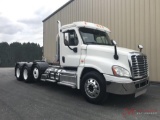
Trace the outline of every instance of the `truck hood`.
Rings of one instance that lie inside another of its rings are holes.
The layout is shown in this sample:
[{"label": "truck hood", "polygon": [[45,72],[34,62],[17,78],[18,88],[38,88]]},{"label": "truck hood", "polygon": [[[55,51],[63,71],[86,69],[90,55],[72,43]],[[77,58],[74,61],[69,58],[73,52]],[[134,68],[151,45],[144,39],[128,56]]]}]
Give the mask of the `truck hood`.
[{"label": "truck hood", "polygon": [[[100,51],[109,53],[113,53],[114,54],[115,53],[114,46],[100,45],[88,45],[87,48],[88,50],[92,50],[96,52],[96,51]],[[130,49],[119,47],[117,47],[117,52],[119,56],[119,54],[122,55],[128,55],[128,53],[133,52],[139,52],[131,49]]]}]

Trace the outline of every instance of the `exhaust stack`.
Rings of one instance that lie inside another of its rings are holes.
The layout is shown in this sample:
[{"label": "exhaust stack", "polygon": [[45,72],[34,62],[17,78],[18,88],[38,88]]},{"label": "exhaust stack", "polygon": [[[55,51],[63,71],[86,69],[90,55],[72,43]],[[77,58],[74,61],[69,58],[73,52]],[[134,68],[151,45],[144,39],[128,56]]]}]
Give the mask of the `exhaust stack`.
[{"label": "exhaust stack", "polygon": [[58,25],[58,34],[60,37],[61,27],[61,22],[59,21],[57,21]]},{"label": "exhaust stack", "polygon": [[61,22],[59,21],[57,21],[58,25],[58,34],[56,38],[56,57],[55,55],[56,59],[56,62],[59,63],[60,59],[60,38],[61,26]]}]

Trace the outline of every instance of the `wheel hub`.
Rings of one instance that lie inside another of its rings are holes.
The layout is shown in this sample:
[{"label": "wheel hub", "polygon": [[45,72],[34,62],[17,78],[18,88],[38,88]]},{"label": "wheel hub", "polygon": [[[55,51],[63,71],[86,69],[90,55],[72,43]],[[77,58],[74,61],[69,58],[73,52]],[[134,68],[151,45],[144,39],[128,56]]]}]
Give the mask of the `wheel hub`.
[{"label": "wheel hub", "polygon": [[28,78],[28,72],[25,68],[23,74],[24,81],[25,80],[29,79]]},{"label": "wheel hub", "polygon": [[89,87],[89,91],[93,92],[94,89],[92,85],[89,85],[88,89]]},{"label": "wheel hub", "polygon": [[38,79],[39,75],[39,70],[36,68],[34,68],[33,73],[34,78],[37,79]]},{"label": "wheel hub", "polygon": [[85,91],[87,95],[91,98],[97,98],[100,92],[100,87],[98,82],[94,79],[89,79],[85,82],[85,86],[83,87],[85,87]]},{"label": "wheel hub", "polygon": [[18,67],[16,70],[16,75],[18,79],[20,76],[20,69]]}]

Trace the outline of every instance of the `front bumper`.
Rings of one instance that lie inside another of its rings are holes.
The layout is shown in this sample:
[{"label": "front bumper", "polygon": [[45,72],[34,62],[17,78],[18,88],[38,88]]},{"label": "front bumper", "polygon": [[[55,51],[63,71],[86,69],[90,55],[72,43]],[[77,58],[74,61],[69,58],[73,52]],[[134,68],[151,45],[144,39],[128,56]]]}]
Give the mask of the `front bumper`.
[{"label": "front bumper", "polygon": [[148,77],[146,78],[134,81],[128,78],[121,78],[113,76],[105,75],[104,75],[106,79],[107,83],[106,92],[115,94],[124,95],[135,94],[135,98],[136,97],[140,95],[145,93],[150,84],[149,82],[149,78]]}]

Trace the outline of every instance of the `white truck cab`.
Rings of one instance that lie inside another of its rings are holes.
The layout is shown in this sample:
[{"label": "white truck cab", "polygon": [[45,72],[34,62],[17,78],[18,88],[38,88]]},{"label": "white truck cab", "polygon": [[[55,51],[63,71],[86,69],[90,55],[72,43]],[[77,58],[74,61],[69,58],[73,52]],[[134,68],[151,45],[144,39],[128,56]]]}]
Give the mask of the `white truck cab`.
[{"label": "white truck cab", "polygon": [[[87,101],[94,103],[101,103],[107,97],[106,93],[110,93],[122,95],[135,94],[135,97],[145,93],[149,85],[149,74],[148,70],[147,57],[141,52],[125,48],[117,47],[115,41],[111,40],[109,36],[110,30],[104,26],[92,23],[81,21],[83,22],[74,22],[74,23],[62,26],[61,25],[60,21],[58,21],[58,31],[57,42],[56,57],[55,55],[56,61],[51,65],[44,61],[37,61],[29,63],[19,62],[16,65],[15,70],[15,74],[18,80],[22,79],[28,82],[34,80],[34,81],[39,79],[43,81],[57,82],[58,84],[63,85],[69,86],[73,88],[81,89],[82,92]],[[139,45],[140,51],[142,51],[143,46]],[[28,75],[28,77],[25,76]]]}]

